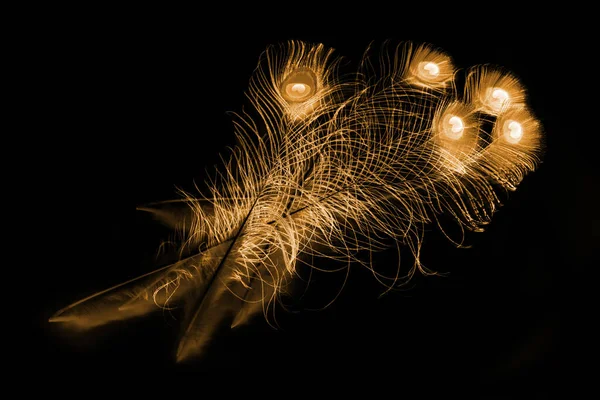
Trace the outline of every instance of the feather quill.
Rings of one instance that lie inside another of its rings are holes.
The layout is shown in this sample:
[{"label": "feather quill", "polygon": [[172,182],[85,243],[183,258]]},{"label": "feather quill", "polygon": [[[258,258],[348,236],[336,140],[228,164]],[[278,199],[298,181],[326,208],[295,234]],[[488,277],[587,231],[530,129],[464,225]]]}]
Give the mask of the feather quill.
[{"label": "feather quill", "polygon": [[[489,65],[467,69],[462,92],[457,82],[458,73],[450,56],[434,46],[409,42],[382,45],[382,56],[373,58],[369,48],[355,74],[339,74],[340,59],[325,45],[293,41],[265,49],[246,92],[253,110],[235,115],[236,145],[215,175],[196,193],[181,193],[187,213],[175,215],[161,206],[147,206],[140,208],[166,224],[179,227],[184,237],[178,262],[85,299],[57,312],[51,321],[87,328],[173,306],[185,309],[176,360],[181,361],[201,355],[222,330],[241,326],[260,313],[276,327],[275,306],[294,291],[300,267],[315,267],[311,260],[323,258],[372,269],[373,276],[389,290],[406,283],[417,272],[435,274],[418,261],[425,225],[436,222],[441,214],[451,215],[463,230],[482,230],[499,205],[498,190],[514,190],[528,172],[535,170],[542,153],[542,126],[528,107],[525,90],[512,74]],[[406,247],[415,255],[413,265],[388,275],[376,270],[361,254],[395,247]]]}]

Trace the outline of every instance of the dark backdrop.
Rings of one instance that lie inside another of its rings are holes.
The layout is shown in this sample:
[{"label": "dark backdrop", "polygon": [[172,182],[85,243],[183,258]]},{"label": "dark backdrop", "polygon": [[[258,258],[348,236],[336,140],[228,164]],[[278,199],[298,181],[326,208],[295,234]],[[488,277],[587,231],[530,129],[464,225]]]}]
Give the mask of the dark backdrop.
[{"label": "dark backdrop", "polygon": [[[96,370],[121,377],[126,371],[206,377],[239,372],[262,378],[266,373],[305,382],[334,373],[346,377],[393,386],[441,381],[463,387],[485,387],[485,393],[501,393],[522,384],[539,393],[550,393],[558,383],[577,388],[585,373],[588,310],[586,277],[597,249],[597,177],[588,132],[578,128],[582,98],[576,96],[574,87],[581,86],[577,35],[566,36],[548,25],[519,35],[486,34],[484,27],[458,32],[420,28],[418,23],[386,28],[372,20],[372,28],[348,21],[343,28],[323,33],[310,29],[268,29],[263,22],[240,24],[222,16],[209,26],[210,14],[199,20],[157,14],[114,23],[109,19],[94,23],[90,33],[84,18],[70,29],[55,27],[59,35],[47,60],[59,73],[51,86],[62,87],[70,108],[59,112],[72,136],[63,138],[71,162],[54,161],[59,170],[56,191],[65,199],[53,222],[68,232],[57,248],[61,262],[44,269],[44,307],[34,326],[43,332],[44,362],[49,371],[65,374]],[[504,66],[520,77],[529,94],[530,105],[544,126],[547,149],[539,169],[526,177],[518,190],[510,195],[486,232],[467,236],[472,249],[456,249],[433,230],[427,234],[422,256],[428,267],[450,273],[445,277],[416,277],[410,289],[378,298],[381,289],[367,272],[356,270],[338,302],[325,311],[285,317],[285,329],[278,332],[259,324],[216,342],[211,355],[194,365],[176,366],[173,361],[178,322],[162,315],[113,327],[85,337],[63,336],[45,321],[53,312],[79,298],[143,272],[155,248],[157,230],[133,210],[137,204],[174,197],[177,186],[190,188],[233,142],[231,118],[226,114],[247,104],[243,94],[259,55],[267,45],[291,38],[325,43],[355,64],[371,40],[409,40],[429,42],[446,50],[460,68],[487,62]]]}]

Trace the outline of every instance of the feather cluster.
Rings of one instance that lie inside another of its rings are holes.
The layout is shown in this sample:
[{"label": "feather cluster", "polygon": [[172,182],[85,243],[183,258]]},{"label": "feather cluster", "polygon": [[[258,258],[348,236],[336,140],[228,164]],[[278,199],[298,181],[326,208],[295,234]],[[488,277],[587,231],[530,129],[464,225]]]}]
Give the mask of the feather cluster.
[{"label": "feather cluster", "polygon": [[[339,74],[340,58],[323,45],[294,41],[268,48],[261,56],[246,93],[252,109],[234,116],[237,143],[217,173],[196,193],[182,193],[189,215],[185,225],[180,261],[90,297],[59,311],[51,321],[87,328],[169,307],[184,307],[184,328],[176,358],[180,361],[201,354],[220,329],[243,325],[260,312],[273,323],[275,305],[290,292],[300,266],[314,267],[313,260],[327,258],[373,269],[373,276],[390,289],[406,283],[416,271],[431,273],[418,261],[425,227],[443,214],[452,216],[463,230],[482,230],[499,205],[498,191],[514,190],[528,172],[535,170],[542,152],[542,126],[528,107],[526,91],[515,76],[499,67],[484,65],[458,71],[449,55],[432,45],[407,42],[396,45],[384,44],[379,57],[372,57],[368,49],[355,74]],[[362,254],[396,246],[411,250],[416,261],[391,275],[378,272]]]}]

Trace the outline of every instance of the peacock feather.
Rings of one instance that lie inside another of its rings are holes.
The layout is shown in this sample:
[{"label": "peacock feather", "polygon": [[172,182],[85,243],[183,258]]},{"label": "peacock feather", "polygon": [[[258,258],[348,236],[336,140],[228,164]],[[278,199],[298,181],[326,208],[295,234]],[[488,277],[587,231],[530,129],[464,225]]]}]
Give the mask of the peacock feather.
[{"label": "peacock feather", "polygon": [[[246,93],[251,108],[233,116],[236,142],[221,165],[193,192],[182,190],[177,202],[185,211],[175,215],[162,205],[139,206],[140,211],[149,212],[176,228],[179,256],[176,262],[91,296],[58,311],[50,321],[85,330],[114,321],[144,315],[157,310],[183,308],[182,331],[176,358],[179,362],[202,354],[223,326],[235,328],[262,314],[271,325],[277,327],[276,309],[298,294],[297,283],[307,281],[301,270],[330,271],[353,268],[368,268],[387,291],[403,286],[416,274],[436,274],[421,263],[420,253],[426,228],[434,224],[445,230],[440,216],[451,217],[462,232],[482,231],[500,205],[499,192],[515,190],[525,176],[539,165],[543,146],[541,125],[529,108],[526,91],[516,76],[498,66],[480,65],[461,71],[446,52],[429,44],[385,42],[376,54],[368,48],[354,73],[340,73],[340,58],[326,45],[291,41],[268,47],[260,57]],[[398,265],[393,272],[379,270],[367,254],[395,248],[407,250],[414,255],[409,265]],[[460,247],[462,238],[447,236]]]}]

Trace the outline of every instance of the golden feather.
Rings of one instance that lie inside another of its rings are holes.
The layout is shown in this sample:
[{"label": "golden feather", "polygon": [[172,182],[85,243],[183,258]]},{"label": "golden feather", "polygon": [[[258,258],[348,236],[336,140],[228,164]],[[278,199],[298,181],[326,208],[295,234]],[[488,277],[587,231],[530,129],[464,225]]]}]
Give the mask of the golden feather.
[{"label": "golden feather", "polygon": [[[463,230],[482,230],[499,206],[498,190],[514,190],[526,174],[536,168],[542,153],[542,126],[527,105],[526,92],[515,76],[498,68],[482,65],[463,71],[457,70],[451,56],[428,44],[401,43],[395,46],[387,42],[382,48],[383,55],[375,58],[367,51],[355,74],[339,74],[340,59],[325,45],[294,41],[265,49],[252,76],[247,94],[252,110],[234,115],[236,142],[228,159],[197,193],[182,193],[182,201],[188,212],[173,221],[169,213],[152,206],[141,207],[173,225],[179,224],[183,235],[178,262],[84,299],[57,312],[51,321],[85,329],[167,308],[180,307],[185,310],[177,361],[201,355],[221,329],[241,326],[260,313],[276,327],[275,306],[294,294],[291,285],[299,279],[299,267],[317,268],[313,259],[331,259],[331,268],[363,266],[370,269],[387,291],[404,285],[415,273],[434,274],[419,262],[425,227],[443,214],[452,216]],[[415,262],[388,274],[378,271],[363,254],[395,247],[411,250]],[[457,75],[464,74],[464,88],[459,85]]]}]

